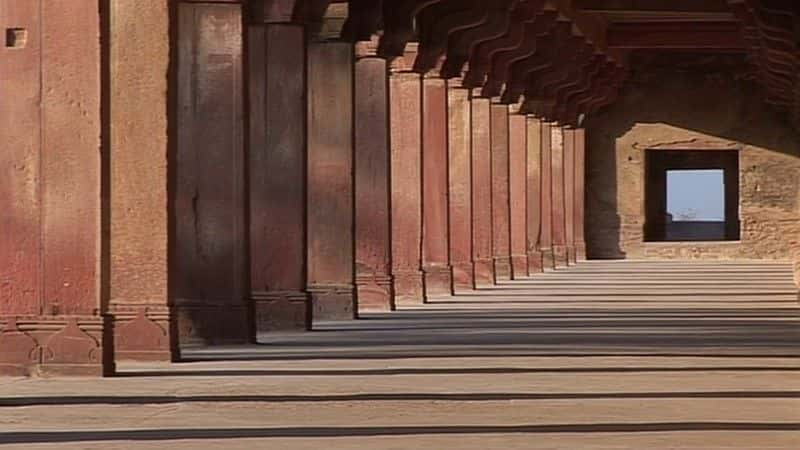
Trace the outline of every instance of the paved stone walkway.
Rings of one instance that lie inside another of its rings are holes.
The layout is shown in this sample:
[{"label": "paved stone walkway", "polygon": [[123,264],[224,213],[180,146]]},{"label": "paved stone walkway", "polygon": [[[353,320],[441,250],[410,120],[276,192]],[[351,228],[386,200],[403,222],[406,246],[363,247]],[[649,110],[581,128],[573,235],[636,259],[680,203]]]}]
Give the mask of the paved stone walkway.
[{"label": "paved stone walkway", "polygon": [[589,262],[576,267],[395,313],[344,324],[325,324],[315,333],[264,337],[262,346],[198,349],[187,353],[192,362],[173,365],[124,365],[121,378],[94,380],[0,379],[0,444],[23,448],[140,449],[362,449],[666,449],[683,448],[800,449],[800,310],[789,264],[721,263]]}]

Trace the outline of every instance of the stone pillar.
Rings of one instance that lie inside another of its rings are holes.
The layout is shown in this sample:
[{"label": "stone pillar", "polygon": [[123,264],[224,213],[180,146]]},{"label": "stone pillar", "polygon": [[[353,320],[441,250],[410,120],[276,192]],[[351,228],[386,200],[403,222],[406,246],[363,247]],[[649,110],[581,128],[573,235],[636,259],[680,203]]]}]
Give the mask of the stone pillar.
[{"label": "stone pillar", "polygon": [[171,247],[170,275],[171,295],[175,304],[178,332],[182,344],[245,343],[251,338],[247,295],[246,188],[245,179],[243,55],[242,28],[242,6],[237,4],[179,3],[177,12],[176,113],[175,154],[172,160],[173,231]]},{"label": "stone pillar", "polygon": [[539,249],[542,255],[543,265],[543,269],[548,270],[555,268],[555,259],[553,250],[552,209],[552,140],[554,125],[548,122],[541,122],[541,165],[540,169],[541,181],[540,185],[541,203],[541,223],[539,241]]},{"label": "stone pillar", "polygon": [[357,44],[357,51],[354,76],[355,198],[356,280],[358,312],[390,311],[394,306],[391,270],[391,242],[389,116],[389,97],[386,60],[375,57],[375,50],[371,43],[364,42]]},{"label": "stone pillar", "polygon": [[422,180],[421,157],[422,138],[421,123],[422,112],[421,75],[407,71],[413,62],[413,55],[410,54],[393,62],[393,72],[390,78],[391,199],[392,209],[392,272],[394,280],[395,301],[397,305],[415,305],[424,303],[423,280],[421,266],[422,212],[421,205],[422,195],[421,184]]},{"label": "stone pillar", "polygon": [[250,25],[248,31],[250,118],[249,169],[250,199],[250,293],[255,314],[256,333],[278,330],[304,330],[311,327],[310,299],[306,289],[306,210],[306,70],[305,61],[306,47],[304,26],[277,19],[273,22],[267,15],[264,21]]},{"label": "stone pillar", "polygon": [[567,266],[567,260],[565,206],[564,171],[564,129],[556,124],[551,127],[551,184],[552,188],[551,195],[552,203],[551,207],[553,247],[554,262],[556,267]]},{"label": "stone pillar", "polygon": [[541,212],[541,161],[542,139],[542,122],[538,119],[529,115],[526,122],[527,128],[527,179],[526,183],[527,195],[527,249],[529,276],[543,272],[542,252],[540,250]]},{"label": "stone pillar", "polygon": [[308,236],[308,289],[312,299],[312,317],[314,321],[355,319],[354,226],[353,136],[353,44],[345,42],[313,42],[308,47],[308,212],[307,216]]},{"label": "stone pillar", "polygon": [[425,77],[423,81],[422,154],[423,232],[422,263],[426,298],[452,295],[452,273],[449,262],[448,227],[448,143],[447,82],[442,79]]},{"label": "stone pillar", "polygon": [[109,281],[110,313],[114,316],[115,356],[117,360],[150,360],[169,361],[177,357],[177,340],[173,336],[174,326],[168,300],[168,199],[167,195],[168,125],[168,81],[164,74],[168,72],[170,60],[169,6],[161,0],[134,2],[114,0],[110,9],[109,94],[110,108],[108,122],[109,135],[110,206]]},{"label": "stone pillar", "polygon": [[576,253],[575,232],[574,234],[575,204],[574,200],[575,190],[575,166],[574,162],[575,154],[575,129],[565,127],[563,130],[564,136],[564,180],[565,232],[567,255],[567,264],[573,264],[577,263]]},{"label": "stone pillar", "polygon": [[494,285],[495,281],[493,249],[492,184],[491,121],[491,104],[489,99],[477,97],[473,91],[471,102],[472,130],[471,134],[472,142],[472,198],[473,254],[475,283],[477,287]]},{"label": "stone pillar", "polygon": [[575,190],[574,194],[575,204],[574,227],[576,255],[578,261],[586,260],[585,223],[585,128],[577,128],[575,131],[575,157],[574,161],[575,167]]},{"label": "stone pillar", "polygon": [[0,133],[5,151],[0,152],[0,210],[0,375],[100,375],[113,373],[113,339],[101,293],[108,261],[101,225],[108,225],[108,205],[101,202],[101,50],[97,0],[77,0],[68,2],[5,2],[0,17],[0,27],[6,34],[5,45],[0,46]]},{"label": "stone pillar", "polygon": [[502,104],[492,104],[491,109],[491,123],[492,181],[492,206],[494,265],[496,279],[501,280],[511,279],[510,217],[509,180],[509,106]]},{"label": "stone pillar", "polygon": [[[470,93],[467,89],[451,87],[448,91],[449,155],[449,231],[450,257],[453,274],[453,282],[454,292],[474,290],[474,267],[472,261],[472,203],[471,122]],[[457,81],[450,80],[451,85]]]},{"label": "stone pillar", "polygon": [[513,114],[509,116],[509,146],[510,228],[512,275],[514,279],[520,279],[528,276],[529,272],[527,250],[528,250],[527,233],[527,122],[525,115]]}]

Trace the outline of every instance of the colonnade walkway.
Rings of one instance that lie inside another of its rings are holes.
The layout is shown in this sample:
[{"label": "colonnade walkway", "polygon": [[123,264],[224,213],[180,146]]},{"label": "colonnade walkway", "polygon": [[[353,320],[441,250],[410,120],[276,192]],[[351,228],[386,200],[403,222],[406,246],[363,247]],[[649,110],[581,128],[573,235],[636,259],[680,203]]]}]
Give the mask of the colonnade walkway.
[{"label": "colonnade walkway", "polygon": [[0,379],[0,443],[36,444],[25,448],[114,448],[337,449],[697,448],[800,449],[800,309],[789,263],[719,262],[592,262],[460,296],[438,299],[418,308],[368,316],[357,322],[322,324],[315,333],[265,336],[260,346],[198,349],[185,352],[188,362],[170,365],[129,364],[121,367],[121,377],[85,380]]}]

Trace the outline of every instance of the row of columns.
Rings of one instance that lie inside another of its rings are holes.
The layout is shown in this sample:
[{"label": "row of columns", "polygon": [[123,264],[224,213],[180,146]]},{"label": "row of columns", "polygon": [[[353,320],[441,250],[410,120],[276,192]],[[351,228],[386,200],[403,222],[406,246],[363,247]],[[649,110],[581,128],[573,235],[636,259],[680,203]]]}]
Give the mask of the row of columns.
[{"label": "row of columns", "polygon": [[[182,1],[170,6],[155,0],[100,10],[109,19],[97,25],[95,0],[81,0],[82,22],[44,21],[64,14],[59,8],[15,11],[15,26],[21,24],[31,33],[26,45],[6,51],[3,117],[25,118],[24,126],[0,123],[19,152],[2,156],[15,175],[0,182],[0,205],[7,211],[0,263],[13,269],[0,273],[0,373],[110,374],[118,359],[165,360],[179,356],[179,345],[251,342],[268,332],[309,329],[316,321],[353,319],[363,312],[383,311],[536,273],[576,259],[582,247],[583,132],[540,121],[450,81],[413,72],[415,45],[409,45],[405,56],[390,62],[376,56],[376,42],[321,41],[310,38],[309,26],[282,9],[256,8],[245,19],[241,4]],[[76,27],[91,29],[79,58],[49,37]],[[30,102],[28,92],[43,94],[42,102]]]}]

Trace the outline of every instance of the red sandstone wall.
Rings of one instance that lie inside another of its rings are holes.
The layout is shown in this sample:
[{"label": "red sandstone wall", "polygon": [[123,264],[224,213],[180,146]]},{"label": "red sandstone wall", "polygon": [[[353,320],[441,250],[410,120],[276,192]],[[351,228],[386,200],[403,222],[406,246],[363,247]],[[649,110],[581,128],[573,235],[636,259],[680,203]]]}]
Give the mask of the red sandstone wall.
[{"label": "red sandstone wall", "polygon": [[[682,66],[666,60],[635,63],[633,76],[616,104],[587,124],[587,241],[590,258],[733,258],[790,259],[800,234],[800,142],[796,133],[779,114],[764,104],[758,88],[742,80],[743,66],[736,61],[695,59]],[[643,243],[645,177],[644,172],[644,153],[647,148],[712,148],[740,149],[740,198],[741,242],[682,244],[668,243]]]}]

